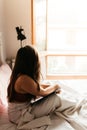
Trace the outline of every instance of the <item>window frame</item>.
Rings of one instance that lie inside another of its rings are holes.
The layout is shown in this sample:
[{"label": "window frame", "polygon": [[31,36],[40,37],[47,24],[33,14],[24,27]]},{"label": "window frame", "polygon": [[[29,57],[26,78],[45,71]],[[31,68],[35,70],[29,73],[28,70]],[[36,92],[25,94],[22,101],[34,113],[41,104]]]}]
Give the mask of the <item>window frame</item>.
[{"label": "window frame", "polygon": [[[87,79],[87,74],[74,74],[76,75],[72,74],[63,74],[59,75],[61,74],[57,75],[52,75],[54,74],[51,75],[47,74],[47,58],[50,56],[87,56],[87,51],[77,51],[79,50],[75,51],[69,51],[65,50],[67,51],[63,51],[57,52],[59,51],[55,52],[57,51],[53,52],[55,51],[48,51],[47,48],[47,39],[48,41],[47,36],[47,25],[46,27],[46,50],[45,51],[41,51],[41,56],[45,58],[46,70],[46,79],[50,80],[53,79],[51,80],[62,79]],[[35,23],[35,15],[34,4],[34,0],[31,0],[31,16],[32,30],[31,28],[32,34],[32,44],[35,45],[36,41],[35,43],[36,39],[36,34],[35,36],[36,31],[34,30],[36,30]],[[47,16],[46,14],[46,18],[47,20]]]}]

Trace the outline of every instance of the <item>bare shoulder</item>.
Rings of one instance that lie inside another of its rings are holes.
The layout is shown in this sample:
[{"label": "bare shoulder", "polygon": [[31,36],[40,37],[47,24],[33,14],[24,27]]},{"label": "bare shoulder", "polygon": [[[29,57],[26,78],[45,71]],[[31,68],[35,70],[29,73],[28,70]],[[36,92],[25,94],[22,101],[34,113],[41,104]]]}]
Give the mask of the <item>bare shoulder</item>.
[{"label": "bare shoulder", "polygon": [[30,80],[28,81],[34,80],[32,78],[26,75],[23,74],[19,76],[17,80],[17,81],[21,81]]},{"label": "bare shoulder", "polygon": [[16,81],[15,86],[15,90],[19,92],[19,91],[22,92],[30,92],[32,88],[33,89],[37,88],[37,85],[35,81],[30,77],[26,75],[20,75]]},{"label": "bare shoulder", "polygon": [[17,80],[16,83],[17,83],[22,86],[25,85],[27,86],[27,83],[29,85],[36,84],[34,80],[29,76],[25,75],[20,75]]}]

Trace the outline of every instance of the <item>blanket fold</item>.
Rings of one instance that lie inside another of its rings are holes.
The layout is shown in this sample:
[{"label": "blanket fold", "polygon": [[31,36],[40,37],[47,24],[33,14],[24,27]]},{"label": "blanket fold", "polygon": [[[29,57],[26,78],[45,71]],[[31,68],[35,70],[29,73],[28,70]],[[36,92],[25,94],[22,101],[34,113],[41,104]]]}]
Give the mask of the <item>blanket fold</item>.
[{"label": "blanket fold", "polygon": [[[36,118],[31,112],[32,107],[30,106],[29,108],[29,104],[26,103],[22,104],[18,104],[18,106],[14,104],[14,107],[12,104],[12,106],[10,105],[12,111],[9,113],[14,122],[16,121],[14,120],[18,118],[17,122],[15,124],[7,121],[7,124],[3,125],[0,122],[0,130],[33,130],[87,130],[87,97],[85,97],[82,99],[78,100],[72,96],[73,97],[68,98],[67,93],[65,94],[67,95],[61,94],[58,96],[61,103],[54,111],[54,112],[49,114],[49,115]],[[15,116],[13,118],[12,116],[13,112]],[[38,108],[38,114],[40,110]],[[51,100],[50,102],[52,103]],[[45,109],[44,107],[43,109]]]},{"label": "blanket fold", "polygon": [[30,121],[26,122],[25,122],[21,120],[20,121],[17,127],[19,130],[26,130],[26,129],[30,130],[35,128],[39,128],[39,127],[51,125],[51,121],[49,116],[44,116],[39,118],[33,119],[33,120],[29,122]]}]

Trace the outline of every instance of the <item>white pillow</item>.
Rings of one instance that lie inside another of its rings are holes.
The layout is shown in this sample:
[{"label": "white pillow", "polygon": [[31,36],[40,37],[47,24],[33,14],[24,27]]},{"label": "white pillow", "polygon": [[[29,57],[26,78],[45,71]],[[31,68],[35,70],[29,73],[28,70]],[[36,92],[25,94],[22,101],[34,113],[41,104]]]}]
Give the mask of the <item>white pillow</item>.
[{"label": "white pillow", "polygon": [[0,97],[3,103],[6,103],[7,89],[8,83],[9,85],[10,76],[12,71],[8,64],[4,63],[6,64],[1,65],[0,68]]}]

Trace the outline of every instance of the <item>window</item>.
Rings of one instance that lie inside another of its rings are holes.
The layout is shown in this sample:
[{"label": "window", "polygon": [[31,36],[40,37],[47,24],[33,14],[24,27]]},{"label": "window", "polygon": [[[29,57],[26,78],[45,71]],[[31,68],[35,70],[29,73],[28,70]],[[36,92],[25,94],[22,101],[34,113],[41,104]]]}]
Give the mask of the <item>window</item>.
[{"label": "window", "polygon": [[31,2],[33,9],[32,7],[33,17],[33,22],[32,20],[33,25],[32,29],[33,33],[33,42],[32,40],[33,44],[35,44],[37,46],[40,51],[45,50],[46,50],[46,34],[47,36],[46,30],[47,21],[46,23],[46,17],[47,9],[46,11],[47,5],[47,0],[31,0]]},{"label": "window", "polygon": [[33,0],[33,16],[35,21],[34,24],[34,29],[35,43],[37,47],[38,47],[40,51],[46,51],[46,56],[45,54],[46,62],[46,74],[47,78],[72,78],[87,78],[87,13],[86,0],[72,0],[74,1],[68,0]]}]

